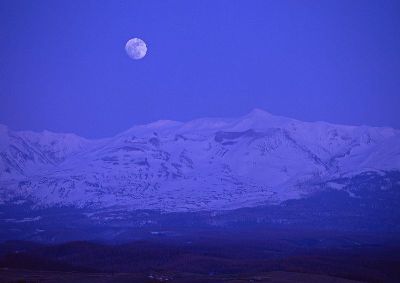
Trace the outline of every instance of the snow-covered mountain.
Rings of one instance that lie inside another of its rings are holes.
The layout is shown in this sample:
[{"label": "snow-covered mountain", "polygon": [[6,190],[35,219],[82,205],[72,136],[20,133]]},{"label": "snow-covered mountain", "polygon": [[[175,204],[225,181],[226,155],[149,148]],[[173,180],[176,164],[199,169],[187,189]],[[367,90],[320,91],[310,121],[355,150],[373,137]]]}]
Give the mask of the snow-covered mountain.
[{"label": "snow-covered mountain", "polygon": [[305,122],[273,115],[257,109],[242,117],[234,119],[204,118],[184,123],[164,120],[145,125],[136,126],[114,137],[100,140],[90,140],[71,134],[20,132],[11,131],[6,126],[0,126],[0,201],[4,203],[30,201],[39,206],[50,206],[105,207],[118,206],[133,209],[155,209],[165,211],[189,211],[230,209],[278,203],[285,200],[305,197],[323,187],[329,186],[335,189],[343,189],[342,184],[337,184],[334,180],[372,171],[382,174],[389,171],[400,171],[400,130],[388,128],[337,125],[321,122]]}]

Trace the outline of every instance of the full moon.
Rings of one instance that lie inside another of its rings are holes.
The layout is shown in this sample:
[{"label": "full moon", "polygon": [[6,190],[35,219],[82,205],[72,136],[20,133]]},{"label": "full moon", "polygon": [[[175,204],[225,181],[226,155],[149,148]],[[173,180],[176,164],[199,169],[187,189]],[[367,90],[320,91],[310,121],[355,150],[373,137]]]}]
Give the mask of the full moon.
[{"label": "full moon", "polygon": [[132,38],[127,43],[126,42],[125,49],[129,57],[135,60],[141,59],[145,56],[147,52],[147,48],[146,43],[142,40],[138,38]]}]

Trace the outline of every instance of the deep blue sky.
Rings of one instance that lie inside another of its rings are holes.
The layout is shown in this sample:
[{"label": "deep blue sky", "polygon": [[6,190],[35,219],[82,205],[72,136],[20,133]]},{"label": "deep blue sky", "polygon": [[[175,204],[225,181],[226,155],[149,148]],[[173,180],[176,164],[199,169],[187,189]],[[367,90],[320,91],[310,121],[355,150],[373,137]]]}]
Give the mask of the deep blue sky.
[{"label": "deep blue sky", "polygon": [[[338,123],[400,127],[400,1],[335,0],[251,1],[165,1],[90,1],[86,0],[44,1],[0,0],[0,122],[14,129],[48,130],[66,132],[74,132],[87,137],[111,136],[136,124],[161,119],[187,120],[207,116],[239,116],[257,107],[278,115],[287,116],[309,121],[321,120]],[[131,60],[124,51],[125,42],[132,37],[140,37],[148,43],[148,55],[141,61]]]}]

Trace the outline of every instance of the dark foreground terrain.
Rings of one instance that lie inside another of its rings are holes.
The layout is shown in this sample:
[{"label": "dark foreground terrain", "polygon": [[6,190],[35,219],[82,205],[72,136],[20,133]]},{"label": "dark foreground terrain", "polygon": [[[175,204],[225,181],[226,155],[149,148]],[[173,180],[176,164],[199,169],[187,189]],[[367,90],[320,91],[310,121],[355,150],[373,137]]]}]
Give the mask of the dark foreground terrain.
[{"label": "dark foreground terrain", "polygon": [[150,275],[146,278],[139,274],[131,273],[117,273],[113,274],[105,273],[60,272],[52,271],[10,270],[0,270],[1,277],[0,278],[6,282],[57,282],[61,283],[68,282],[81,282],[85,283],[98,282],[102,283],[109,282],[119,282],[123,283],[134,282],[203,282],[256,282],[276,282],[285,283],[306,282],[323,283],[327,282],[342,283],[354,283],[360,281],[349,280],[330,276],[292,272],[275,271],[262,273],[254,276],[248,275],[242,275],[228,274],[216,275],[212,277],[199,274],[187,273],[182,273],[174,276]]},{"label": "dark foreground terrain", "polygon": [[269,205],[225,211],[205,211],[178,213],[165,213],[161,211],[132,211],[122,207],[95,208],[57,207],[41,207],[31,203],[17,200],[0,205],[0,282],[208,282],[346,282],[350,280],[366,282],[400,282],[400,172],[386,172],[385,174],[367,173],[350,178],[336,179],[335,183],[345,186],[345,190],[332,189],[321,184],[314,184],[318,189],[308,197],[286,201],[278,205]]},{"label": "dark foreground terrain", "polygon": [[160,234],[148,239],[127,243],[109,244],[81,241],[53,244],[45,244],[32,242],[8,241],[0,244],[0,282],[337,282],[400,282],[400,247],[396,238],[386,236],[356,235],[339,234],[327,231],[276,230],[272,231],[236,231],[217,230],[204,232],[198,231],[197,235],[171,236]]}]

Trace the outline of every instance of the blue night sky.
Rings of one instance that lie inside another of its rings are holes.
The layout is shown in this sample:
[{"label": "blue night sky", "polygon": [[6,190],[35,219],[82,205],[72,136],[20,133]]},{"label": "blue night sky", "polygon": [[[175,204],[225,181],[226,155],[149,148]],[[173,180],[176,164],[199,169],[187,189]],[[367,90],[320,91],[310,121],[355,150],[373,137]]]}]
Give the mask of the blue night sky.
[{"label": "blue night sky", "polygon": [[[255,108],[261,108],[274,114],[310,121],[322,120],[337,123],[400,127],[400,1],[349,1],[298,1],[214,1],[81,1],[38,1],[0,0],[0,122],[14,129],[48,130],[60,132],[73,132],[86,137],[103,137],[113,135],[139,123],[145,123],[160,119],[187,120],[206,116],[231,117],[243,115]],[[132,37],[139,37],[146,41],[149,49],[145,59],[134,61],[128,57],[124,49],[125,42]]]}]

